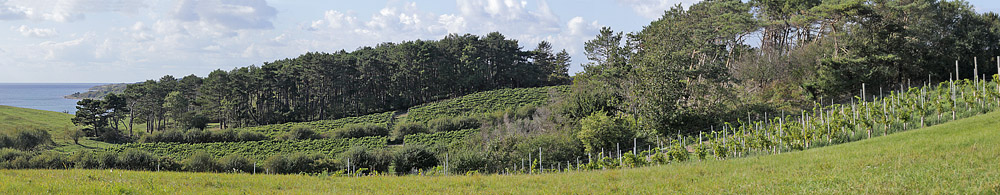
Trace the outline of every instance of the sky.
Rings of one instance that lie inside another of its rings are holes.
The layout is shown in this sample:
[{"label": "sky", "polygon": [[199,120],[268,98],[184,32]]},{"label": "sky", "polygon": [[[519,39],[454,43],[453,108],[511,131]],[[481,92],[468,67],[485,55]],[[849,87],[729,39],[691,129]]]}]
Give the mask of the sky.
[{"label": "sky", "polygon": [[[341,50],[351,51],[362,46],[373,46],[379,43],[412,40],[438,40],[451,33],[484,35],[496,31],[518,41],[524,49],[534,49],[539,41],[549,41],[558,50],[564,49],[572,55],[571,74],[582,70],[580,65],[587,62],[583,52],[583,43],[593,38],[601,27],[608,26],[617,31],[634,32],[658,18],[666,10],[678,4],[689,5],[700,0],[459,0],[455,1],[351,0],[31,0],[0,0],[0,83],[109,83],[138,82],[167,75],[182,76],[193,74],[203,76],[215,69],[227,70],[287,58],[293,58],[307,52],[333,52]],[[970,0],[980,12],[1000,10],[1000,3],[993,0]]]}]

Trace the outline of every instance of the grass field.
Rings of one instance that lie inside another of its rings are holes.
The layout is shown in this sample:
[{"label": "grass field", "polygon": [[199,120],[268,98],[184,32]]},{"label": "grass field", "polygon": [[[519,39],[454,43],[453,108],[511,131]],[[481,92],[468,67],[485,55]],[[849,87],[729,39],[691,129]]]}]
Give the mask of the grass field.
[{"label": "grass field", "polygon": [[535,193],[554,194],[573,193],[596,194],[612,193],[620,194],[681,193],[708,194],[724,193],[803,194],[853,194],[857,193],[898,194],[992,194],[1000,192],[1000,117],[999,111],[930,127],[846,144],[775,155],[716,161],[692,162],[632,169],[507,176],[494,175],[421,177],[417,176],[381,176],[354,178],[293,175],[265,175],[94,170],[0,170],[0,193],[44,193],[156,193],[160,194],[193,193],[446,193],[462,194],[483,193]]},{"label": "grass field", "polygon": [[68,152],[86,149],[104,148],[112,146],[112,144],[83,138],[79,141],[79,145],[75,144],[66,134],[70,128],[76,128],[71,121],[74,115],[58,112],[39,110],[7,106],[0,105],[0,131],[12,131],[21,128],[39,128],[48,130],[55,145],[53,150],[61,152]]}]

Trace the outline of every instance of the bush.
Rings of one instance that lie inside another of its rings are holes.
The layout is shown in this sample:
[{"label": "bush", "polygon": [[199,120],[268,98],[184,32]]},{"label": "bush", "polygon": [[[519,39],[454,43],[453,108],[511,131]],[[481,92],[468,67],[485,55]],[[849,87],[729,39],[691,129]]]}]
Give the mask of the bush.
[{"label": "bush", "polygon": [[199,143],[210,142],[212,137],[212,133],[210,131],[206,131],[199,129],[189,129],[185,134],[185,142],[192,143]]},{"label": "bush", "polygon": [[110,169],[117,168],[118,159],[117,157],[117,153],[113,152],[105,152],[98,155],[97,160],[100,167],[101,168],[106,169]]},{"label": "bush", "polygon": [[441,117],[443,118],[439,118],[433,119],[428,122],[428,127],[435,132],[445,132],[457,130],[460,128],[450,119],[452,118],[445,117]]},{"label": "bush", "polygon": [[18,149],[23,150],[30,150],[34,149],[39,146],[48,145],[52,143],[51,137],[48,131],[40,129],[30,129],[28,130],[18,130],[11,133],[7,134],[0,135],[0,147],[6,147]]},{"label": "bush", "polygon": [[70,156],[70,161],[74,162],[74,167],[80,169],[93,169],[100,168],[100,164],[98,160],[98,156],[91,152],[87,151],[78,152]]},{"label": "bush", "polygon": [[532,119],[537,109],[537,107],[533,105],[527,105],[529,106],[524,106],[519,108],[514,111],[512,116],[510,116],[511,118],[516,119]]},{"label": "bush", "polygon": [[489,161],[486,156],[486,155],[480,152],[469,150],[471,151],[460,151],[456,153],[452,157],[450,164],[450,171],[453,173],[463,174],[472,171],[478,171],[483,172],[488,165]]},{"label": "bush", "polygon": [[193,154],[189,157],[183,161],[183,168],[184,170],[200,172],[209,172],[217,170],[217,166],[212,156],[204,151],[198,151]]},{"label": "bush", "polygon": [[159,159],[147,152],[134,149],[129,149],[124,152],[119,154],[116,167],[121,169],[136,170],[155,170],[157,163]]},{"label": "bush", "polygon": [[243,141],[256,141],[267,140],[268,138],[263,134],[257,132],[245,131],[241,131],[237,134],[238,140]]},{"label": "bush", "polygon": [[236,154],[229,154],[221,158],[220,157],[218,164],[222,171],[227,172],[249,172],[253,171],[253,165],[244,157],[240,155]]},{"label": "bush", "polygon": [[231,129],[224,129],[226,130],[214,131],[216,132],[209,131],[207,131],[211,133],[211,141],[216,142],[236,142],[241,141],[239,137],[237,132]]},{"label": "bush", "polygon": [[635,123],[629,120],[632,117],[623,117],[624,119],[615,117],[611,117],[602,111],[598,111],[580,120],[581,126],[581,130],[578,132],[577,136],[584,146],[586,151],[590,153],[595,153],[602,150],[602,148],[610,149],[615,148],[616,144],[623,143],[628,143],[632,141],[629,138],[633,137],[632,129]]},{"label": "bush", "polygon": [[263,164],[265,169],[270,173],[280,174],[283,173],[291,173],[291,168],[287,165],[289,164],[288,160],[284,155],[280,154],[276,154],[269,157],[265,160]]},{"label": "bush", "polygon": [[286,140],[299,140],[314,139],[318,139],[322,137],[320,136],[314,132],[311,128],[302,126],[297,126],[290,131],[286,133],[279,137],[279,139]]},{"label": "bush", "polygon": [[268,138],[262,134],[254,132],[244,131],[237,132],[231,129],[223,130],[214,132],[206,130],[194,129],[185,131],[177,129],[170,129],[168,130],[155,132],[151,134],[144,135],[140,140],[140,142],[147,143],[168,142],[179,143],[198,143],[221,142],[257,141],[265,140]]},{"label": "bush", "polygon": [[116,129],[106,129],[102,131],[104,132],[97,138],[101,141],[111,143],[125,143],[133,141],[131,140],[127,136],[123,135],[121,131]]},{"label": "bush", "polygon": [[167,157],[161,157],[158,162],[158,169],[164,171],[181,171],[183,167],[183,165],[179,163],[175,160],[173,158]]},{"label": "bush", "polygon": [[348,125],[329,133],[328,133],[326,137],[333,138],[357,138],[375,136],[389,136],[389,131],[384,125],[368,124],[356,124],[352,125]]},{"label": "bush", "polygon": [[352,171],[355,171],[361,169],[367,169],[360,174],[369,174],[374,171],[381,172],[387,172],[392,160],[390,156],[381,151],[372,150],[362,146],[357,147],[353,147],[340,155],[340,161],[350,166]]},{"label": "bush", "polygon": [[318,154],[308,154],[299,152],[301,153],[288,154],[290,155],[278,154],[274,155],[265,160],[263,164],[266,169],[271,173],[283,174],[306,173],[316,173],[324,171],[332,171],[337,170],[339,165],[336,160],[326,158],[322,155]]},{"label": "bush", "polygon": [[33,157],[29,160],[29,164],[34,168],[57,169],[63,169],[72,168],[73,164],[61,154],[54,152],[48,151],[42,153],[39,155]]},{"label": "bush", "polygon": [[201,114],[196,114],[196,115],[189,117],[185,126],[190,129],[193,128],[203,130],[206,128],[210,120],[208,117]]},{"label": "bush", "polygon": [[420,170],[432,167],[437,166],[439,162],[437,158],[431,152],[426,149],[426,146],[420,145],[408,145],[397,150],[394,156],[393,164],[398,175],[399,174],[403,174],[411,172],[413,170]]},{"label": "bush", "polygon": [[397,140],[401,140],[407,135],[422,133],[430,133],[429,129],[420,123],[412,122],[408,122],[406,123],[402,123],[395,126],[391,134],[392,139]]},{"label": "bush", "polygon": [[78,144],[79,146],[79,139],[85,137],[86,135],[87,134],[80,129],[78,128],[69,128],[67,134],[67,135],[70,139],[74,141],[74,144]]},{"label": "bush", "polygon": [[466,116],[467,117],[457,117],[452,119],[452,123],[458,128],[451,131],[458,130],[480,128],[482,123],[481,124],[480,120],[474,117],[470,117]]},{"label": "bush", "polygon": [[10,148],[2,148],[4,149],[0,149],[0,168],[5,168],[10,169],[19,168],[13,164],[13,160],[24,157],[30,155],[25,152]]}]

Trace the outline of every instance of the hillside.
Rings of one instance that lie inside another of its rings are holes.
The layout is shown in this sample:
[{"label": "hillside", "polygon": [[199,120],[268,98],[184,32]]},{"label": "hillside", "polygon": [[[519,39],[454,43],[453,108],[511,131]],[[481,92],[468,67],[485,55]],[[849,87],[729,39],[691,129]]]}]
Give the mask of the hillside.
[{"label": "hillside", "polygon": [[85,92],[76,92],[76,93],[64,96],[64,98],[71,99],[100,99],[108,94],[113,93],[119,93],[119,94],[124,92],[128,84],[126,83],[121,83],[117,84],[110,84],[95,86],[90,88]]},{"label": "hillside", "polygon": [[5,184],[0,190],[7,193],[284,193],[374,193],[399,192],[438,193],[442,192],[463,193],[615,193],[638,194],[661,193],[688,193],[703,194],[751,192],[768,194],[815,193],[845,194],[852,193],[938,193],[959,194],[1000,193],[1000,165],[995,162],[1000,153],[999,111],[939,125],[856,142],[784,154],[718,161],[692,162],[634,169],[531,175],[502,176],[495,175],[423,177],[419,176],[383,176],[352,178],[291,175],[262,175],[228,174],[91,170],[0,170],[0,182]]},{"label": "hillside", "polygon": [[27,126],[31,126],[49,129],[60,129],[73,126],[70,120],[73,116],[69,114],[59,112],[47,111],[16,107],[0,105],[0,129],[8,129]]},{"label": "hillside", "polygon": [[59,112],[47,111],[7,106],[0,105],[0,131],[8,131],[26,128],[39,128],[48,130],[55,144],[54,150],[64,152],[85,149],[102,148],[110,146],[110,144],[85,138],[80,139],[80,145],[74,144],[71,139],[67,135],[67,131],[72,128],[76,128],[71,121],[72,115]]}]

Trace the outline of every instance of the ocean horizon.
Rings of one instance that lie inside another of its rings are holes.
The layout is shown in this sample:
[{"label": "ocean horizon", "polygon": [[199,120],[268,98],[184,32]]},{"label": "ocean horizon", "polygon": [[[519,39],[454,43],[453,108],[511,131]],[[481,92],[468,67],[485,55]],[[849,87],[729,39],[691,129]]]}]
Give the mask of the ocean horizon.
[{"label": "ocean horizon", "polygon": [[0,105],[51,111],[73,114],[76,110],[76,99],[67,99],[63,97],[78,92],[86,92],[92,87],[110,83],[0,83]]}]

